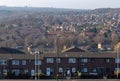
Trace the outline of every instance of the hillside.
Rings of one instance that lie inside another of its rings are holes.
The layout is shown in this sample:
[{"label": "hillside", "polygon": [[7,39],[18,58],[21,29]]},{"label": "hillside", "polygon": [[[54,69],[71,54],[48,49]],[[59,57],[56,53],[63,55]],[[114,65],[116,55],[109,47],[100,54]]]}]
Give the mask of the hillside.
[{"label": "hillside", "polygon": [[113,50],[114,45],[120,40],[120,9],[113,9],[109,8],[105,9],[85,10],[62,9],[50,8],[42,8],[16,7],[0,7],[0,45],[6,47],[13,47],[11,48],[21,47],[25,50],[27,46],[33,45],[33,49],[50,50],[54,51],[55,50],[55,46],[57,46],[58,50],[58,51],[62,50],[64,46],[69,47],[74,45],[82,48],[88,51],[94,51],[98,50],[97,48],[97,44],[101,42],[103,50]]}]

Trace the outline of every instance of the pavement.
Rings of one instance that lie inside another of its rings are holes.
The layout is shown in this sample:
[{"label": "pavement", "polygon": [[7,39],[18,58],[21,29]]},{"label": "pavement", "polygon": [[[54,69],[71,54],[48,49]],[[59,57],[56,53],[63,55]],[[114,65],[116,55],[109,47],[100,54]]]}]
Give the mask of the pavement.
[{"label": "pavement", "polygon": [[[52,79],[43,79],[45,80],[41,79],[39,80],[35,80],[38,81],[120,81],[120,79],[58,79],[60,80]],[[12,79],[1,79],[0,81],[36,81],[34,80],[28,80],[26,79],[27,80],[23,79],[25,80],[21,79],[14,79],[16,80]]]}]

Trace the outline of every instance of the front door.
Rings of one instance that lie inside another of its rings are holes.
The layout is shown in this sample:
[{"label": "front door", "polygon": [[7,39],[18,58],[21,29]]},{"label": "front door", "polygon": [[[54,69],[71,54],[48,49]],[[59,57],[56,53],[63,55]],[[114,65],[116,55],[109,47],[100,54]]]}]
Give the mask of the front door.
[{"label": "front door", "polygon": [[46,75],[49,76],[50,76],[50,71],[51,73],[50,68],[47,68],[46,71]]},{"label": "front door", "polygon": [[70,69],[66,69],[66,76],[71,76],[71,72]]},{"label": "front door", "polygon": [[106,73],[106,69],[103,67],[98,67],[97,70],[99,75],[104,76]]}]

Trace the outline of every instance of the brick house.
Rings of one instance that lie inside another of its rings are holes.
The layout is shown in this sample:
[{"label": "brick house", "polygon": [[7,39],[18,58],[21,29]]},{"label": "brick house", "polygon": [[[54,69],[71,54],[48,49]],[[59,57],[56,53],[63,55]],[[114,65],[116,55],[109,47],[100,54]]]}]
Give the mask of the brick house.
[{"label": "brick house", "polygon": [[[116,53],[112,52],[85,52],[85,51],[75,47],[74,47],[67,49],[60,53],[50,53],[36,54],[36,57],[35,54],[27,54],[22,52],[16,51],[18,52],[10,52],[12,51],[7,52],[8,48],[7,50],[4,50],[0,48],[0,77],[3,78],[23,78],[29,77],[28,78],[32,77],[33,78],[35,77],[35,73],[39,74],[43,74],[47,76],[55,76],[58,74],[63,77],[67,76],[76,77],[77,77],[77,73],[78,71],[81,72],[82,75],[96,75],[103,76],[111,74],[114,74],[115,70],[116,70],[117,66],[119,63],[120,62],[116,62]],[[11,49],[9,50],[13,50],[15,49]]]}]

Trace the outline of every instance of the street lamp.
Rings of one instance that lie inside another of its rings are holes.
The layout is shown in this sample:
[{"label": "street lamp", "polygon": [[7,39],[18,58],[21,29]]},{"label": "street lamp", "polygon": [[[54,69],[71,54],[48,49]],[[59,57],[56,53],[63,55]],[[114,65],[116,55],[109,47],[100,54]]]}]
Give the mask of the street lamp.
[{"label": "street lamp", "polygon": [[[44,54],[40,51],[35,51],[34,55],[35,53],[35,81],[37,81],[37,79],[39,81],[39,73],[40,69],[39,70],[40,66],[39,68],[40,62],[39,63],[40,59],[39,61],[40,57],[39,59],[40,55],[40,54]],[[37,78],[38,76],[38,79]]]},{"label": "street lamp", "polygon": [[[31,49],[32,45],[28,47],[28,52],[33,55],[34,55],[34,59],[35,69],[34,73],[35,75],[35,81],[39,80],[39,75],[38,74],[39,72],[39,61],[40,57],[39,59],[41,53],[42,54],[44,53],[40,51],[34,51],[36,52],[31,51]],[[38,80],[37,78],[37,74],[38,76]]]},{"label": "street lamp", "polygon": [[[58,42],[58,37],[61,35],[57,34],[55,37],[54,41],[55,43],[55,54],[57,55],[57,59],[59,58],[59,56],[58,45],[57,46]],[[55,63],[57,64],[56,67],[57,72],[55,73],[57,74],[56,77],[56,81],[58,81],[59,73],[59,65],[58,61]]]},{"label": "street lamp", "polygon": [[36,57],[37,59],[36,54],[35,52],[35,81],[37,81],[37,78],[36,73],[37,75],[36,68],[37,70],[36,61],[37,63],[36,59],[37,61]]},{"label": "street lamp", "polygon": [[117,58],[116,63],[117,61],[117,66],[116,71],[117,69],[116,73],[117,71],[117,79],[119,76],[119,69],[120,71],[119,65],[120,61],[119,56],[119,50],[120,48],[118,44],[117,49]]}]

